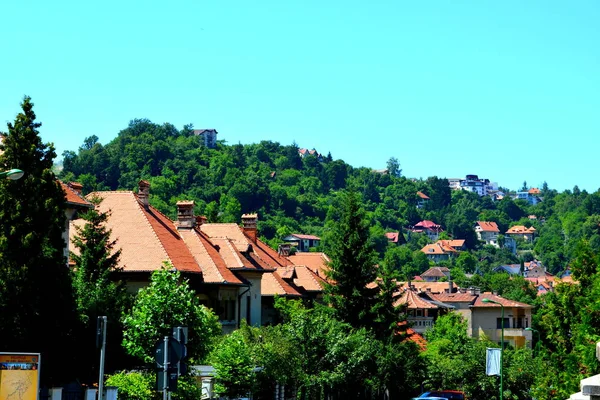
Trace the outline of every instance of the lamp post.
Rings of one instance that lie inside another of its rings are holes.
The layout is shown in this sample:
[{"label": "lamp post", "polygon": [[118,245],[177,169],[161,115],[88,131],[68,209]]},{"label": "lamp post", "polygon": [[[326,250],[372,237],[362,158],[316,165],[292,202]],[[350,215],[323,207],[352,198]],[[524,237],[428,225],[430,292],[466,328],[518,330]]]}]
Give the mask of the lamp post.
[{"label": "lamp post", "polygon": [[537,330],[530,327],[525,328],[526,331],[529,331],[537,333],[538,340],[537,341],[535,345],[534,354],[536,353],[539,355],[538,347],[540,340],[540,332]]},{"label": "lamp post", "polygon": [[500,372],[500,400],[503,400],[503,362],[504,340],[504,306],[499,302],[488,298],[484,298],[481,302],[488,303],[492,303],[497,304],[501,306],[501,339]]},{"label": "lamp post", "polygon": [[24,174],[23,170],[17,169],[12,169],[8,171],[0,171],[0,178],[4,178],[12,180],[17,180],[21,178]]}]

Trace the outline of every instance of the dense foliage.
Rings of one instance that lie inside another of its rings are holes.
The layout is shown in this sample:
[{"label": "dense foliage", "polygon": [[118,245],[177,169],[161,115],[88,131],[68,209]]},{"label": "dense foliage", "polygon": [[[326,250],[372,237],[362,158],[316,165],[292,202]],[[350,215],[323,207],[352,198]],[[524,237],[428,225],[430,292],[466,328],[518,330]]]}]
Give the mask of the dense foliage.
[{"label": "dense foliage", "polygon": [[52,170],[55,154],[53,146],[42,142],[38,130],[41,125],[36,119],[31,99],[26,96],[21,105],[22,109],[13,123],[8,123],[8,131],[2,134],[3,138],[0,144],[0,171],[6,171],[16,167],[26,172],[18,181],[0,180],[0,351],[41,351],[45,356],[41,359],[44,382],[59,382],[74,371],[73,352],[65,352],[72,342],[77,321],[77,315],[71,288],[70,274],[67,263],[63,233],[66,222],[65,212],[66,206],[64,193]]},{"label": "dense foliage", "polygon": [[138,291],[132,309],[123,317],[124,331],[123,345],[128,353],[146,363],[153,363],[155,346],[158,338],[171,335],[172,327],[185,326],[189,328],[189,334],[187,347],[190,361],[199,363],[204,359],[210,350],[216,336],[220,335],[221,329],[218,318],[213,312],[200,303],[198,298],[180,273],[166,262],[163,269],[152,272],[150,284]]}]

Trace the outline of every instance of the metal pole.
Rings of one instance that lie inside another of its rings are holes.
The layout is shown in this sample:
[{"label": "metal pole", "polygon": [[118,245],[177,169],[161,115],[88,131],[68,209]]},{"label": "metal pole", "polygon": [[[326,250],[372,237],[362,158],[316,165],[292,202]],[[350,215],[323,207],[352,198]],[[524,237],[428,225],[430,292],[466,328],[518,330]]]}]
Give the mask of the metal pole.
[{"label": "metal pole", "polygon": [[168,398],[168,363],[169,357],[168,359],[169,343],[169,336],[165,336],[164,339],[164,354],[163,375],[164,380],[163,393],[163,400],[167,400]]},{"label": "metal pole", "polygon": [[504,341],[504,307],[502,304],[498,303],[501,307],[502,313],[502,319],[501,340],[501,348],[500,367],[500,400],[503,400],[503,363]]},{"label": "metal pole", "polygon": [[101,320],[102,326],[102,342],[100,356],[100,361],[99,382],[98,399],[101,400],[103,399],[103,393],[104,383],[103,381],[104,377],[105,355],[106,338],[107,322],[107,316],[97,317]]}]

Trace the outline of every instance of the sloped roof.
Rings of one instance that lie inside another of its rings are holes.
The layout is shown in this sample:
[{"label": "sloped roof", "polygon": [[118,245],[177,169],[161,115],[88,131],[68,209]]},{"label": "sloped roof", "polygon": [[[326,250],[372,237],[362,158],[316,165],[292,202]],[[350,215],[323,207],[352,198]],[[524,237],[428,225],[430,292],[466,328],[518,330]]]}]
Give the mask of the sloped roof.
[{"label": "sloped roof", "polygon": [[217,250],[203,233],[192,230],[185,229],[178,231],[192,253],[197,263],[201,266],[204,282],[209,283],[221,283],[242,284],[241,280],[228,268],[225,261]]},{"label": "sloped roof", "polygon": [[529,194],[539,194],[541,193],[540,189],[536,188],[530,188],[528,191]]},{"label": "sloped roof", "polygon": [[[427,282],[411,281],[410,283],[416,290],[422,292],[426,292],[429,288],[432,293],[443,293],[449,289],[449,282]],[[402,290],[406,290],[408,287],[408,282],[397,282],[398,289]],[[454,289],[459,288],[453,284]]]},{"label": "sloped roof", "polygon": [[229,239],[236,247],[238,251],[247,252],[251,242],[244,234],[239,226],[233,223],[206,223],[199,227],[200,231],[206,234],[211,240],[216,239]]},{"label": "sloped roof", "polygon": [[411,290],[405,290],[394,302],[394,306],[397,307],[402,305],[408,309],[437,309],[438,306],[420,297],[415,291]]},{"label": "sloped roof", "polygon": [[424,200],[428,200],[430,199],[429,196],[428,196],[420,191],[417,191],[417,196]]},{"label": "sloped roof", "polygon": [[320,277],[313,271],[307,266],[295,266],[294,269],[295,269],[296,277],[293,281],[296,286],[300,287],[304,290],[310,292],[322,292],[325,288],[326,280]]},{"label": "sloped roof", "polygon": [[484,292],[478,296],[472,307],[485,308],[491,308],[500,307],[500,304],[491,303],[487,303],[483,302],[483,299],[488,299],[496,301],[503,305],[504,307],[519,308],[532,308],[532,306],[527,304],[511,300],[506,299],[497,295],[495,295],[489,292]]},{"label": "sloped roof", "polygon": [[299,239],[312,240],[320,240],[322,239],[317,236],[313,235],[299,234],[294,234],[296,233],[289,235],[295,237]]},{"label": "sloped roof", "polygon": [[535,227],[528,228],[524,226],[520,225],[516,226],[514,226],[508,229],[507,234],[522,234],[535,233],[536,231]]},{"label": "sloped roof", "polygon": [[426,245],[420,250],[427,255],[443,255],[456,253],[455,249],[449,246],[446,246],[438,242],[435,243]]},{"label": "sloped roof", "polygon": [[289,297],[300,297],[302,293],[300,293],[283,279],[277,273],[273,272],[269,272],[262,275],[261,286],[261,295],[266,296],[276,296],[274,295]]},{"label": "sloped roof", "polygon": [[[111,211],[105,226],[112,231],[111,239],[116,240],[116,247],[121,249],[119,265],[125,272],[138,271],[154,271],[162,268],[163,261],[170,261],[177,270],[188,272],[201,273],[202,271],[171,220],[152,207],[144,208],[138,201],[137,197],[133,192],[123,191],[119,192],[96,192],[87,196],[95,195],[103,199],[98,208],[100,212]],[[77,224],[84,224],[80,219]]]},{"label": "sloped roof", "polygon": [[430,268],[421,274],[422,277],[444,277],[448,276],[450,271],[447,267],[434,267]]},{"label": "sloped roof", "polygon": [[446,292],[428,294],[431,298],[437,301],[444,303],[473,303],[477,297],[477,295],[473,295],[468,292],[464,293],[458,291],[453,293],[444,293]]},{"label": "sloped roof", "polygon": [[439,240],[435,243],[439,243],[443,246],[447,246],[453,248],[459,248],[463,247],[465,243],[465,239],[453,239],[449,240]]},{"label": "sloped roof", "polygon": [[74,183],[67,184],[59,180],[61,187],[65,193],[66,197],[66,201],[68,205],[78,206],[79,207],[92,208],[95,206],[82,196],[75,190],[72,187]]},{"label": "sloped roof", "polygon": [[328,264],[330,260],[326,254],[321,252],[309,253],[297,253],[288,257],[292,264],[296,265],[305,266],[309,268],[319,277],[325,279],[327,278],[326,273],[328,269]]},{"label": "sloped roof", "polygon": [[482,232],[500,232],[496,222],[490,221],[477,221],[477,224]]},{"label": "sloped roof", "polygon": [[441,229],[441,225],[439,225],[429,220],[423,220],[416,224],[415,223],[415,228],[419,228],[428,229],[437,230]]}]

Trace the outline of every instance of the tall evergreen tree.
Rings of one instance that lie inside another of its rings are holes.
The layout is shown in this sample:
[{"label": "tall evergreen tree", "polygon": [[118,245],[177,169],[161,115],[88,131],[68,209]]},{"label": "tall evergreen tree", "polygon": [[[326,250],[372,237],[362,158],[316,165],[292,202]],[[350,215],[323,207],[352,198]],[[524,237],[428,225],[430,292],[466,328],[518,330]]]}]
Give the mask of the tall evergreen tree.
[{"label": "tall evergreen tree", "polygon": [[63,235],[66,223],[65,209],[66,205],[65,195],[52,170],[55,153],[53,145],[42,143],[38,130],[41,125],[36,119],[31,98],[25,97],[21,105],[22,109],[13,123],[8,123],[8,129],[0,145],[0,169],[20,168],[26,175],[18,181],[0,181],[0,351],[41,352],[42,381],[49,383],[58,382],[68,377],[72,364],[70,358],[69,343],[76,317],[69,271],[64,251],[66,245]]},{"label": "tall evergreen tree", "polygon": [[360,204],[359,194],[354,191],[341,192],[341,213],[339,221],[334,224],[329,238],[328,251],[331,261],[329,265],[328,276],[335,283],[326,287],[326,301],[332,305],[339,319],[348,323],[356,328],[363,327],[373,327],[375,318],[373,314],[376,303],[377,285],[371,285],[376,279],[375,265],[376,261],[376,256],[369,232],[369,223]]},{"label": "tall evergreen tree", "polygon": [[[107,361],[107,371],[123,360],[123,352],[118,353],[122,339],[122,327],[120,320],[126,301],[125,284],[116,280],[115,274],[118,270],[118,262],[121,252],[115,249],[116,241],[110,239],[111,231],[106,228],[105,223],[110,214],[100,212],[96,209],[92,209],[86,213],[81,218],[87,222],[83,226],[75,228],[77,232],[72,242],[78,251],[71,254],[71,259],[74,263],[73,278],[73,285],[82,331],[78,337],[81,360],[79,364],[86,367],[81,369],[91,374],[87,376],[80,376],[81,379],[97,379],[97,350],[94,345],[95,330],[98,316],[107,316],[107,346],[112,349],[111,356]],[[100,204],[101,198],[93,198],[91,203]]]}]

